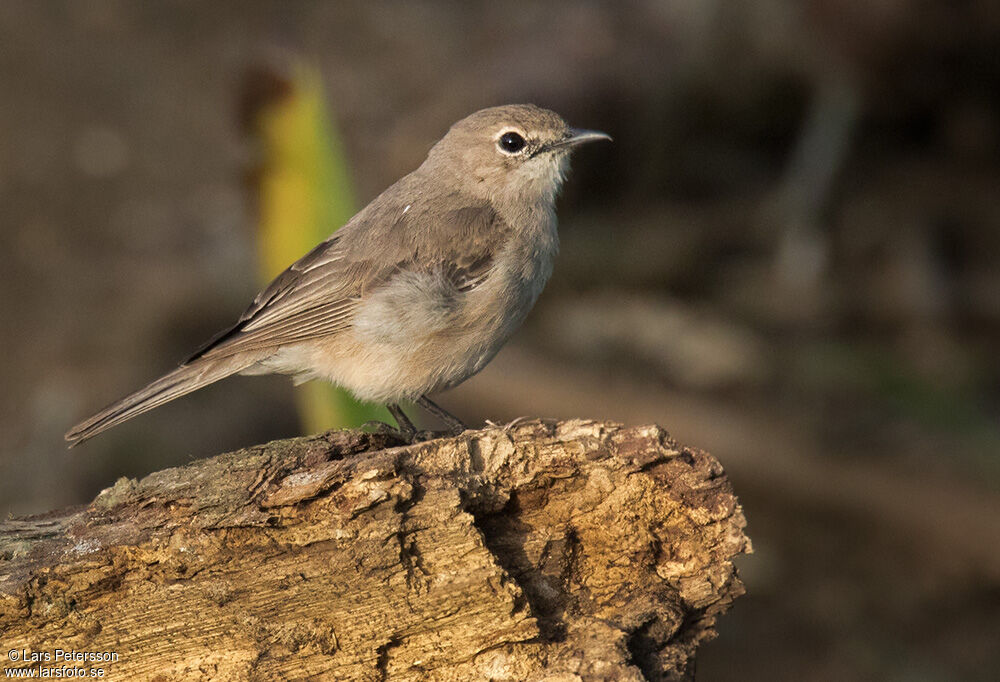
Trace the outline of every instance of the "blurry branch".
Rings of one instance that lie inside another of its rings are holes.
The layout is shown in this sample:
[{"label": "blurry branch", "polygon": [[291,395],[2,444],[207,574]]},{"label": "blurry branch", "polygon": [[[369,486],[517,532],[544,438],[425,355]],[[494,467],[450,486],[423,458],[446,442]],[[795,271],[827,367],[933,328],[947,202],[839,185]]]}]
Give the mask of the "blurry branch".
[{"label": "blurry branch", "polygon": [[861,112],[860,92],[857,85],[845,76],[828,75],[820,80],[782,181],[776,200],[775,218],[781,222],[782,231],[775,262],[775,270],[782,288],[792,293],[788,296],[790,304],[811,313],[817,304],[818,290],[830,258],[831,240],[825,225],[824,213],[832,201],[835,183],[850,154],[853,137]]},{"label": "blurry branch", "polygon": [[788,229],[800,228],[802,222],[818,223],[830,202],[837,176],[847,161],[861,111],[860,94],[856,85],[844,79],[829,77],[819,83],[789,162],[780,190],[779,202],[787,213]]},{"label": "blurry branch", "polygon": [[[319,72],[302,64],[297,64],[289,76],[272,69],[254,70],[247,78],[243,99],[243,120],[246,131],[257,143],[260,161],[249,181],[259,210],[258,243],[262,280],[265,284],[348,221],[354,214],[356,204],[347,161],[325,102],[325,94]],[[337,426],[357,426],[370,419],[387,417],[383,410],[357,403],[347,392],[319,382],[311,382],[298,389],[298,401],[304,430],[311,433]]]},{"label": "blurry branch", "polygon": [[715,620],[744,591],[731,560],[749,549],[742,510],[719,463],[708,453],[678,445],[661,429],[575,420],[559,422],[532,421],[404,447],[392,447],[386,436],[339,430],[313,437],[279,441],[152,474],[141,481],[121,479],[87,507],[0,523],[0,626],[7,649],[45,651],[58,648],[118,653],[120,660],[105,666],[111,679],[361,679],[692,680],[696,648],[714,635]]}]

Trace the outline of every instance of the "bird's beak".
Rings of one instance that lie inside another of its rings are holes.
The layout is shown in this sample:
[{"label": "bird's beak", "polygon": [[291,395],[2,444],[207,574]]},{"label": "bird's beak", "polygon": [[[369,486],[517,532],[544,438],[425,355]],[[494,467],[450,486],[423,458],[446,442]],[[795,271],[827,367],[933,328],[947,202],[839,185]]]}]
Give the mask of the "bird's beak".
[{"label": "bird's beak", "polygon": [[573,146],[583,143],[600,140],[612,141],[611,136],[606,133],[600,131],[574,128],[570,128],[570,136],[561,144]]},{"label": "bird's beak", "polygon": [[568,136],[557,142],[547,145],[541,151],[549,151],[573,147],[580,144],[600,140],[612,140],[611,136],[603,132],[599,131],[575,128],[570,128]]}]

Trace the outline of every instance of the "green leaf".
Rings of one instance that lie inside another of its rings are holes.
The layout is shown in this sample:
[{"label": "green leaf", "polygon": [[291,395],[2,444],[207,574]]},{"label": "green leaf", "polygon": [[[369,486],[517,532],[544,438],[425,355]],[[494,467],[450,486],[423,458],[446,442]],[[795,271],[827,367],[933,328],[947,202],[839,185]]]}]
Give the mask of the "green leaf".
[{"label": "green leaf", "polygon": [[[266,283],[349,220],[356,211],[356,201],[347,160],[327,105],[321,78],[316,69],[299,64],[280,95],[269,100],[256,112],[255,129],[262,155],[259,171],[256,177],[259,205],[258,243],[261,280]],[[311,382],[297,388],[297,401],[303,428],[310,433],[337,427],[357,426],[371,419],[388,419],[386,409],[357,401],[348,392],[323,382]]]}]

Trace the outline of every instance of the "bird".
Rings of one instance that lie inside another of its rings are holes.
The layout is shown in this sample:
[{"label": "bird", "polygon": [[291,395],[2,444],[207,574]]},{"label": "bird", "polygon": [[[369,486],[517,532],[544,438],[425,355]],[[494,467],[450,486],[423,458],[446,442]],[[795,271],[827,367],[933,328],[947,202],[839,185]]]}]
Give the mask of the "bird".
[{"label": "bird", "polygon": [[427,396],[456,386],[481,370],[523,322],[551,275],[559,246],[555,202],[566,175],[570,153],[582,144],[612,138],[604,132],[570,127],[557,113],[531,104],[513,104],[482,109],[456,122],[430,150],[420,166],[386,189],[338,230],[282,272],[258,294],[235,323],[208,341],[175,369],[74,426],[64,435],[71,448],[129,419],[233,374],[287,374],[297,383],[320,378],[346,388],[359,400],[385,404],[398,426],[380,423],[375,426],[411,443],[420,434],[399,403],[413,401],[441,420],[453,436],[466,430],[463,423]]}]

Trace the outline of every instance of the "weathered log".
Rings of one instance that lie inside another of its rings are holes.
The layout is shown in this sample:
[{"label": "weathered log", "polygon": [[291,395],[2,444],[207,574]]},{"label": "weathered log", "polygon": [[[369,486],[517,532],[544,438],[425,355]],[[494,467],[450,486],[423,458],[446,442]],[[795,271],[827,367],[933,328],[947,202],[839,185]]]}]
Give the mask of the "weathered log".
[{"label": "weathered log", "polygon": [[731,560],[749,548],[743,513],[720,465],[709,453],[676,445],[662,429],[583,421],[529,422],[396,448],[385,436],[349,430],[274,442],[151,474],[140,481],[121,479],[85,507],[4,522],[0,527],[0,654],[8,668],[56,667],[56,650],[117,656],[117,660],[69,662],[121,680],[255,679],[420,680],[690,680],[697,646],[714,635],[715,620],[743,590]]}]

